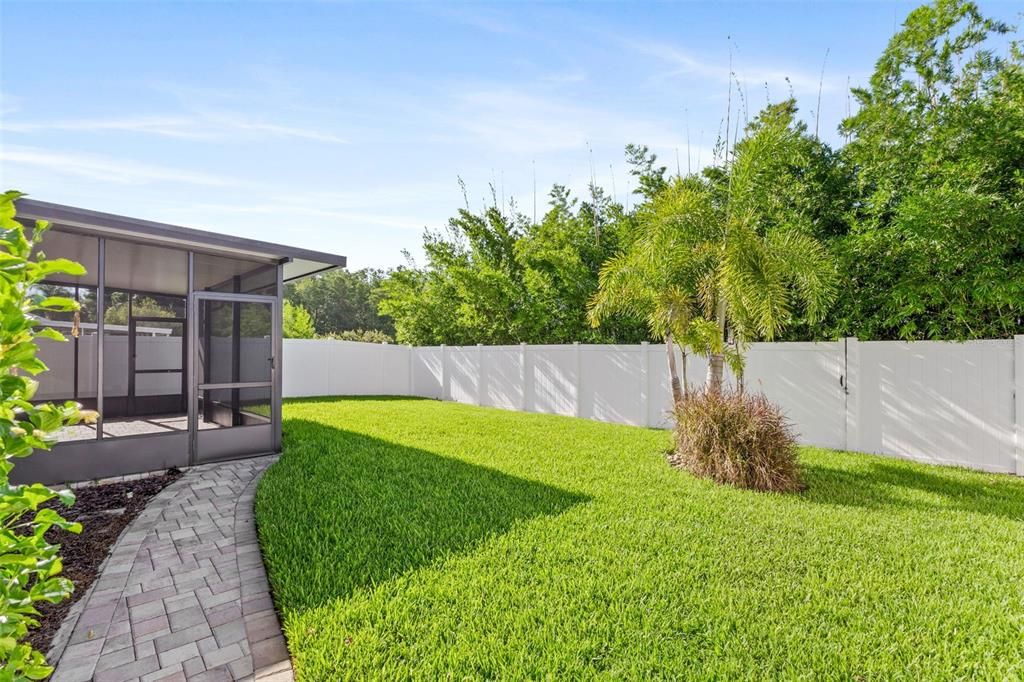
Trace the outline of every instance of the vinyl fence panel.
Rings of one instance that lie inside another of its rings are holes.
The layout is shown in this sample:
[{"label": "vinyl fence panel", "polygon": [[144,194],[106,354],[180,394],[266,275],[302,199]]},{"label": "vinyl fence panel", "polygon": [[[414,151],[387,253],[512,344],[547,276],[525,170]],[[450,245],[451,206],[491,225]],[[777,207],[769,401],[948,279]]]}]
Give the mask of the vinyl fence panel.
[{"label": "vinyl fence panel", "polygon": [[[762,392],[783,408],[803,444],[878,453],[927,462],[960,465],[990,471],[1024,474],[1024,407],[1016,396],[1024,396],[1024,335],[1011,340],[955,342],[862,342],[852,339],[823,343],[754,343],[746,356],[745,389]],[[412,347],[327,340],[290,340],[285,340],[284,391],[286,396],[390,394],[419,396],[501,408],[573,416],[618,423],[665,428],[671,426],[671,399],[666,347],[662,344]],[[687,355],[685,366],[691,388],[701,386],[708,366],[705,357]],[[683,358],[675,348],[677,363],[682,374]],[[727,382],[734,384],[736,379],[727,371]]]},{"label": "vinyl fence panel", "polygon": [[553,346],[531,346],[528,356],[529,360],[527,371],[527,411],[573,416],[577,416],[577,394],[579,383],[578,349],[574,346]]},{"label": "vinyl fence panel", "polygon": [[826,343],[754,343],[747,355],[744,376],[746,390],[762,392],[771,400],[781,406],[794,425],[801,441],[806,444],[838,449],[846,448],[845,435],[846,429],[844,375],[845,342]]},{"label": "vinyl fence panel", "polygon": [[954,464],[998,472],[1015,472],[1014,375],[1013,341],[935,342],[860,342],[860,405],[861,427],[859,448],[864,451],[896,455],[935,463]]},{"label": "vinyl fence panel", "polygon": [[483,377],[482,405],[512,410],[520,410],[524,399],[522,347],[518,346],[491,346],[481,348],[481,365],[485,370]]},{"label": "vinyl fence panel", "polygon": [[439,347],[431,348],[412,348],[412,384],[410,388],[410,394],[429,398],[442,399],[443,395],[442,391],[443,383],[442,359],[443,349]]}]

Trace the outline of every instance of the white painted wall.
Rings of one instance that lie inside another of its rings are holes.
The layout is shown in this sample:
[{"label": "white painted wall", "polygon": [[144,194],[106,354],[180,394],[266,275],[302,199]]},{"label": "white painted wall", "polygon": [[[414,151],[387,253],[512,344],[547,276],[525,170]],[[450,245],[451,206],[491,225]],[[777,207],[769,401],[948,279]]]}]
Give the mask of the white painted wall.
[{"label": "white painted wall", "polygon": [[[1024,335],[1011,340],[956,342],[858,342],[855,338],[835,342],[753,344],[748,354],[745,379],[748,390],[760,390],[784,408],[804,444],[863,451],[929,462],[961,465],[988,471],[1024,474],[1024,408],[1014,395],[1024,395]],[[413,395],[509,409],[566,415],[634,425],[668,427],[671,401],[664,344],[617,345],[451,346],[417,348],[343,341],[284,340],[284,396]],[[700,385],[708,368],[705,358],[689,356],[686,362],[690,384]]]}]

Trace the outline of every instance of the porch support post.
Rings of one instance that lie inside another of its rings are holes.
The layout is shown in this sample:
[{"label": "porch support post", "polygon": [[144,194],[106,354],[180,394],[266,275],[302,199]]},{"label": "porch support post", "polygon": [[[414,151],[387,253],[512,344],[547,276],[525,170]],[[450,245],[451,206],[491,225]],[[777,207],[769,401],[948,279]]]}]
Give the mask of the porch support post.
[{"label": "porch support post", "polygon": [[196,364],[196,347],[198,339],[198,307],[194,298],[194,252],[189,250],[187,264],[187,287],[185,337],[182,342],[186,345],[186,360],[185,367],[187,378],[186,396],[187,404],[187,423],[189,435],[189,444],[188,461],[190,465],[195,464],[197,455],[198,407],[198,372]]},{"label": "porch support post", "polygon": [[274,315],[272,340],[273,344],[272,387],[271,409],[273,432],[273,444],[275,452],[280,452],[282,448],[282,411],[283,389],[283,299],[284,301],[283,263],[279,263],[276,267],[276,278],[277,300],[273,307]]},{"label": "porch support post", "polygon": [[97,317],[96,324],[97,335],[95,364],[97,373],[97,409],[98,415],[96,423],[96,439],[98,440],[102,438],[104,420],[103,416],[104,410],[104,365],[105,311],[105,249],[106,239],[101,236],[98,240],[97,289],[96,313]]}]

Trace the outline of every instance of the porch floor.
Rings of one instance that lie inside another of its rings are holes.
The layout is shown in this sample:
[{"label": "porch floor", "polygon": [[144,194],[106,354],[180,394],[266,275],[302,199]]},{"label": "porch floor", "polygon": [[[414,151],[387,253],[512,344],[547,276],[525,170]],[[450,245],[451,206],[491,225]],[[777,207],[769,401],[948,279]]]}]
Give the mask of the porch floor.
[{"label": "porch floor", "polygon": [[[187,415],[170,415],[164,416],[130,417],[105,420],[103,424],[104,437],[120,437],[142,435],[149,435],[187,430]],[[67,441],[90,440],[96,438],[96,424],[78,424],[63,429],[58,437],[60,441]],[[199,430],[222,428],[218,423],[199,419]]]}]

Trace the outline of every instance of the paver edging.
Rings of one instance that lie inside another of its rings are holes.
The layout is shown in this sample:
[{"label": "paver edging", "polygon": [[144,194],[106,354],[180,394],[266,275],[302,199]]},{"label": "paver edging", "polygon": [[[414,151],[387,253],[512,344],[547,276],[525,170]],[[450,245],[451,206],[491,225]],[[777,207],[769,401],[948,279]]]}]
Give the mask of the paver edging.
[{"label": "paver edging", "polygon": [[[280,616],[275,608],[258,538],[255,520],[255,495],[258,484],[272,464],[255,476],[239,497],[235,510],[235,526],[236,558],[241,584],[240,588],[243,619],[250,648],[259,644],[259,649],[250,651],[254,668],[254,679],[260,682],[291,682],[294,678],[293,666],[281,626]],[[272,634],[268,637],[262,637],[268,632]]]}]

